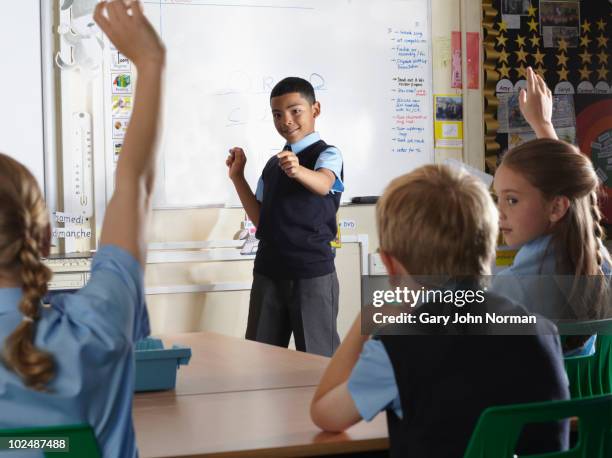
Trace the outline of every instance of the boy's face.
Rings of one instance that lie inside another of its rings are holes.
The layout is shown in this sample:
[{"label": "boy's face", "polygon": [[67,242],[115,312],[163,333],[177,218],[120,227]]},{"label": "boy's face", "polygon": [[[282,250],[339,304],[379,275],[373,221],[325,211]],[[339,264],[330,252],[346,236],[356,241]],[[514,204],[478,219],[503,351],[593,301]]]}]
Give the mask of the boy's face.
[{"label": "boy's face", "polygon": [[320,106],[319,102],[315,102],[311,105],[300,93],[294,92],[271,98],[270,104],[275,127],[281,136],[286,139],[288,143],[295,143],[314,131],[315,119],[320,113]]}]

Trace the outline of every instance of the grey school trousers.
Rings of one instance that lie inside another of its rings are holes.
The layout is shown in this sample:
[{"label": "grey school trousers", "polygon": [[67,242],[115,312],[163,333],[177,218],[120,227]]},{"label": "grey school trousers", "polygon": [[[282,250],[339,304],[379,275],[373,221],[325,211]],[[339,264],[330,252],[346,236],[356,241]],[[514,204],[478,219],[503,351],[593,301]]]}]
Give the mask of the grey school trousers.
[{"label": "grey school trousers", "polygon": [[308,279],[286,280],[277,280],[255,273],[251,290],[246,339],[284,347],[288,346],[292,332],[297,350],[331,357],[341,342],[337,331],[337,320],[339,296],[339,286],[336,272],[322,276]]}]

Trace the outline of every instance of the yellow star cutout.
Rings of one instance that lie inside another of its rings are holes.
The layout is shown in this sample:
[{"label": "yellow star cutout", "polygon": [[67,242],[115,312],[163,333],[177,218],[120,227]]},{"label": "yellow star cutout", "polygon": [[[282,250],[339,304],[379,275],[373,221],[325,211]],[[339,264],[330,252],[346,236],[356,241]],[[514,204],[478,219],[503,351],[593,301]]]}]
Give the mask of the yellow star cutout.
[{"label": "yellow star cutout", "polygon": [[530,6],[528,8],[528,16],[535,16],[537,9],[530,4]]},{"label": "yellow star cutout", "polygon": [[569,79],[567,78],[569,73],[567,69],[565,68],[561,68],[560,70],[556,71],[558,73],[559,77],[559,81],[566,81]]},{"label": "yellow star cutout", "polygon": [[538,28],[538,21],[537,23],[533,17],[532,17],[528,23],[527,23],[529,27],[530,31],[532,31],[537,32]]},{"label": "yellow star cutout", "polygon": [[607,75],[609,72],[605,67],[604,65],[597,70],[599,80],[607,80]]},{"label": "yellow star cutout", "polygon": [[525,37],[521,36],[522,35],[517,35],[517,37],[515,41],[516,42],[518,47],[524,47],[526,44]]},{"label": "yellow star cutout", "polygon": [[591,31],[591,23],[589,23],[587,19],[585,19],[582,25],[582,31],[583,33],[587,33]]},{"label": "yellow star cutout", "polygon": [[508,27],[507,23],[503,20],[499,22],[498,23],[498,28],[500,32],[505,31],[507,32],[508,31]]},{"label": "yellow star cutout", "polygon": [[538,63],[543,65],[544,63],[543,58],[544,60],[545,54],[543,53],[541,53],[539,49],[536,49],[536,52],[533,56],[537,65]]},{"label": "yellow star cutout", "polygon": [[599,54],[595,55],[598,57],[599,63],[603,65],[608,63],[608,55],[602,50]]},{"label": "yellow star cutout", "polygon": [[560,38],[558,42],[558,47],[560,51],[567,51],[568,49],[568,43],[564,38]]},{"label": "yellow star cutout", "polygon": [[505,46],[508,39],[507,37],[506,37],[502,34],[500,34],[497,38],[497,46]]},{"label": "yellow star cutout", "polygon": [[521,77],[526,79],[527,78],[526,73],[527,69],[521,62],[521,65],[517,68],[515,68],[516,71],[519,77],[520,79]]},{"label": "yellow star cutout", "polygon": [[500,78],[504,78],[504,77],[509,79],[510,77],[509,70],[510,72],[510,67],[506,66],[506,64],[502,62],[502,66],[496,70],[499,72],[500,76]]},{"label": "yellow star cutout", "polygon": [[529,40],[534,48],[541,46],[540,41],[541,43],[541,37],[534,35],[529,39]]},{"label": "yellow star cutout", "polygon": [[577,55],[581,56],[580,57],[582,62],[582,64],[588,63],[591,63],[591,60],[592,54],[588,53],[587,49],[585,49],[583,53]]},{"label": "yellow star cutout", "polygon": [[594,72],[590,71],[589,71],[587,66],[586,65],[581,69],[579,69],[580,77],[581,80],[586,80],[588,81],[590,77],[590,74]]},{"label": "yellow star cutout", "polygon": [[602,34],[601,33],[599,37],[597,37],[598,45],[598,47],[607,47],[608,38],[606,37]]},{"label": "yellow star cutout", "polygon": [[528,53],[523,50],[523,48],[518,49],[520,50],[514,52],[517,56],[517,63],[523,62],[527,63],[526,58],[528,54]]},{"label": "yellow star cutout", "polygon": [[604,31],[607,24],[606,23],[603,19],[602,17],[596,24],[597,24],[597,26],[598,30],[603,31]]},{"label": "yellow star cutout", "polygon": [[535,68],[535,72],[544,79],[545,79],[545,75],[547,71],[546,69],[541,66],[539,66]]},{"label": "yellow star cutout", "polygon": [[567,66],[568,57],[563,53],[560,54],[556,56],[558,60],[558,66]]},{"label": "yellow star cutout", "polygon": [[508,59],[509,55],[505,50],[506,49],[502,49],[499,54],[498,61],[508,63]]},{"label": "yellow star cutout", "polygon": [[584,46],[586,48],[588,47],[592,40],[589,39],[587,35],[585,35],[580,38],[580,46]]}]

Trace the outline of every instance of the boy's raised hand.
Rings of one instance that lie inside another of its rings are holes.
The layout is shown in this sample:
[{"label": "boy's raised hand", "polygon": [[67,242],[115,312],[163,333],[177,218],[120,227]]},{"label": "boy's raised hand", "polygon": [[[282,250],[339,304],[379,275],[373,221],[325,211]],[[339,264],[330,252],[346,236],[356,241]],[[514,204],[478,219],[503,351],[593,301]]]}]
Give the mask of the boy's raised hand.
[{"label": "boy's raised hand", "polygon": [[540,76],[535,73],[531,67],[527,67],[527,90],[521,89],[519,96],[519,104],[521,112],[526,120],[535,132],[538,138],[552,138],[557,139],[552,122],[552,115],[553,101],[552,94],[546,83]]},{"label": "boy's raised hand", "polygon": [[229,178],[233,180],[239,178],[244,178],[244,173],[245,165],[247,160],[243,149],[239,147],[235,147],[229,150],[229,154],[226,160],[226,164],[228,167],[228,174]]},{"label": "boy's raised hand", "polygon": [[292,152],[284,149],[281,153],[277,154],[279,161],[279,165],[286,175],[291,178],[295,178],[298,174],[300,167],[299,160],[296,154]]},{"label": "boy's raised hand", "polygon": [[151,63],[163,65],[165,57],[165,49],[156,32],[144,15],[140,1],[134,0],[111,0],[98,2],[93,15],[95,21],[119,51],[135,64],[137,68],[144,64]]}]

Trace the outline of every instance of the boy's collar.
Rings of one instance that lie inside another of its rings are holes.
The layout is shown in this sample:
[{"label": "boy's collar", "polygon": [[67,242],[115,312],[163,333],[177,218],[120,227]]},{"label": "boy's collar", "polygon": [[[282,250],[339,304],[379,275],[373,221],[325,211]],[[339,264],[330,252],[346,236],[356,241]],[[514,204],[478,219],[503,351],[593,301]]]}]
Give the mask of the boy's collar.
[{"label": "boy's collar", "polygon": [[290,144],[292,153],[298,154],[306,148],[320,140],[320,136],[318,132],[315,131],[307,135],[300,140],[294,143]]}]

